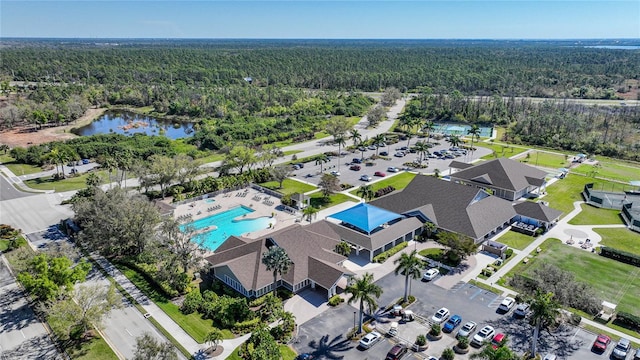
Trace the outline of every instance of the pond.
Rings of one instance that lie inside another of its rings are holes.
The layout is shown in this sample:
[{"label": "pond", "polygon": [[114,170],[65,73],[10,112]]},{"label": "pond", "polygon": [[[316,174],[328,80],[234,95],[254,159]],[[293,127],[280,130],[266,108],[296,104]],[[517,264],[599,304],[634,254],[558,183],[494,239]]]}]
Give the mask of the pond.
[{"label": "pond", "polygon": [[78,135],[85,136],[100,134],[117,133],[127,135],[138,133],[149,135],[154,135],[165,136],[171,139],[175,139],[193,136],[193,123],[189,122],[176,122],[168,120],[158,119],[144,115],[126,111],[114,110],[109,110],[89,124],[75,129],[72,132]]}]

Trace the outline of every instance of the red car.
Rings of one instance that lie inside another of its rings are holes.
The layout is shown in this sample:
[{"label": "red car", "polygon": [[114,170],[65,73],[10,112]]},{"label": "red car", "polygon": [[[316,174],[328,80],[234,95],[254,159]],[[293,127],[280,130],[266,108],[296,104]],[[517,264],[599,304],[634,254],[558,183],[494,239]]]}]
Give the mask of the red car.
[{"label": "red car", "polygon": [[499,333],[493,337],[491,344],[494,350],[495,349],[496,349],[502,345],[502,344],[505,339],[505,334],[503,333]]},{"label": "red car", "polygon": [[351,165],[350,168],[350,170],[359,171],[361,168],[361,166],[359,165]]},{"label": "red car", "polygon": [[386,173],[380,171],[376,171],[374,174],[374,176],[381,177],[385,177],[386,175]]},{"label": "red car", "polygon": [[595,350],[600,352],[604,352],[611,341],[610,337],[606,335],[602,334],[598,335],[592,347],[592,350]]}]

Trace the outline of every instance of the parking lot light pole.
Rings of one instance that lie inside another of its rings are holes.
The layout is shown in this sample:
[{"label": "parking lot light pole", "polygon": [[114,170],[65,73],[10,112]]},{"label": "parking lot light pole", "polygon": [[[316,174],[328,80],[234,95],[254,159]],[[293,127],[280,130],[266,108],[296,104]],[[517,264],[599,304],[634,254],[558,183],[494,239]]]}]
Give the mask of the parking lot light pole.
[{"label": "parking lot light pole", "polygon": [[354,325],[353,329],[354,327],[354,333],[356,330],[356,311],[353,312],[354,316]]}]

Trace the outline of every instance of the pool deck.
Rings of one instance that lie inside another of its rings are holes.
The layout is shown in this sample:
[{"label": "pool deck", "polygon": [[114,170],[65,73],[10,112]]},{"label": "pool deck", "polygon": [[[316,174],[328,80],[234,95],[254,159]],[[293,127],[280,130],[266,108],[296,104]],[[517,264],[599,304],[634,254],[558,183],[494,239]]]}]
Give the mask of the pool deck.
[{"label": "pool deck", "polygon": [[[280,199],[271,196],[251,188],[248,188],[244,190],[234,191],[206,199],[195,201],[177,206],[174,211],[174,217],[178,219],[185,216],[191,216],[192,221],[198,220],[207,217],[224,212],[235,207],[242,206],[255,210],[240,219],[252,219],[262,217],[269,217],[273,216],[272,227],[265,229],[242,234],[243,237],[255,239],[268,234],[276,230],[282,229],[295,223],[300,219],[301,215],[295,215],[284,211],[276,210],[276,207],[281,204]],[[216,201],[210,202],[211,198]]]}]

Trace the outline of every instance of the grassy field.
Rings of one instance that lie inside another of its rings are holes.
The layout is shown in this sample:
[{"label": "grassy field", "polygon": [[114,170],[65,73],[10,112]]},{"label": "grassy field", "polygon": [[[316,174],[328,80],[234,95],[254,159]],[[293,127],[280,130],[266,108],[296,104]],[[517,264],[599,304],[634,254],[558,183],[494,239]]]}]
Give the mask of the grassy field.
[{"label": "grassy field", "polygon": [[[407,172],[403,172],[393,176],[385,179],[375,183],[371,184],[374,192],[382,188],[389,186],[393,186],[397,190],[401,190],[405,188],[413,179],[417,175],[413,173]],[[357,196],[357,189],[350,192],[352,194]]]},{"label": "grassy field", "polygon": [[[192,337],[199,343],[204,343],[204,338],[213,328],[212,321],[203,319],[199,313],[193,313],[188,315],[184,315],[176,304],[173,303],[146,281],[144,277],[136,271],[122,264],[117,264],[118,269],[147,296]],[[230,330],[222,330],[224,338],[230,339],[234,337]]]},{"label": "grassy field", "polygon": [[344,202],[349,201],[357,202],[358,201],[346,195],[342,194],[334,194],[329,197],[329,201],[325,203],[322,192],[319,191],[310,195],[310,205],[318,209],[322,209],[337,205]]},{"label": "grassy field", "polygon": [[[29,188],[40,190],[53,190],[57,192],[62,192],[82,189],[86,187],[86,179],[90,173],[84,173],[75,177],[70,177],[60,180],[54,180],[51,176],[27,180],[24,182]],[[106,170],[96,172],[101,178],[106,179]]]},{"label": "grassy field", "polygon": [[209,163],[223,160],[225,156],[224,154],[217,153],[213,153],[205,157],[197,159],[199,161],[203,163]]},{"label": "grassy field", "polygon": [[[558,241],[554,241],[548,249],[541,252],[535,262],[531,260],[524,269],[519,269],[528,275],[543,262],[548,262],[564,270],[569,271],[575,275],[576,280],[589,284],[595,291],[597,295],[606,300],[618,304],[617,310],[635,314],[640,316],[640,309],[637,305],[637,301],[640,297],[640,268],[603,257],[593,253],[565,245]],[[519,271],[515,268],[511,272]]]},{"label": "grassy field", "polygon": [[573,173],[577,173],[589,176],[597,169],[597,177],[625,182],[626,183],[633,180],[640,180],[640,164],[623,163],[623,162],[607,159],[599,160],[600,168],[596,169],[592,165],[582,164],[571,170]]},{"label": "grassy field", "polygon": [[551,153],[543,151],[534,150],[534,151],[528,153],[530,157],[522,156],[516,159],[531,166],[538,166],[552,169],[563,168],[567,168],[570,164],[570,160],[568,156],[563,154]]},{"label": "grassy field", "polygon": [[625,228],[594,228],[593,230],[602,237],[600,244],[628,252],[636,254],[640,256],[640,234]]},{"label": "grassy field", "polygon": [[0,163],[4,164],[4,165],[16,175],[19,176],[32,174],[44,171],[41,167],[25,164],[16,163],[15,159],[10,156],[5,154],[6,155],[0,155]]},{"label": "grassy field", "polygon": [[500,143],[486,142],[480,142],[478,143],[474,143],[474,147],[482,147],[490,149],[494,152],[494,154],[490,154],[481,158],[488,160],[494,159],[500,157],[511,157],[522,153],[529,148],[515,147],[512,145]]},{"label": "grassy field", "polygon": [[576,225],[596,225],[619,224],[624,224],[619,214],[621,212],[618,210],[597,208],[588,204],[581,204],[582,211],[578,215],[569,221],[569,224]]},{"label": "grassy field", "polygon": [[279,187],[279,183],[276,181],[272,181],[259,184],[259,185],[279,192],[284,194],[305,193],[317,189],[317,188],[311,185],[292,179],[288,178],[283,181],[283,186],[281,190]]},{"label": "grassy field", "polygon": [[546,188],[547,194],[542,200],[548,201],[550,207],[563,211],[563,217],[573,210],[573,202],[583,200],[581,193],[585,185],[589,183],[594,183],[595,189],[599,190],[603,187],[608,191],[612,189],[616,190],[621,190],[623,185],[621,184],[579,175],[570,174],[565,178],[557,181]]},{"label": "grassy field", "polygon": [[535,240],[535,237],[534,237],[513,231],[509,231],[495,240],[515,249],[522,250],[526,248],[529,244]]},{"label": "grassy field", "polygon": [[84,342],[77,346],[66,347],[66,350],[71,358],[71,359],[82,360],[118,360],[117,356],[102,337],[96,337],[87,342]]},{"label": "grassy field", "polygon": [[[278,347],[280,352],[281,358],[281,360],[294,360],[297,355],[293,349],[286,345],[279,345]],[[242,360],[242,359],[239,354],[239,346],[232,354],[227,357],[227,360]]]}]

